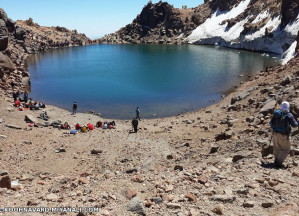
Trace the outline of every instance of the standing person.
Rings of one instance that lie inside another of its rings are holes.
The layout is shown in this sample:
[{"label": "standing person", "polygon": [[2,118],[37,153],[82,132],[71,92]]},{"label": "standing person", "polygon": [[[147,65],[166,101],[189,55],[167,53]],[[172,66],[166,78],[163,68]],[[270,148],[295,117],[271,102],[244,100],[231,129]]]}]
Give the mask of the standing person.
[{"label": "standing person", "polygon": [[20,96],[20,94],[19,89],[16,93],[17,100]]},{"label": "standing person", "polygon": [[26,90],[24,93],[24,102],[27,103],[28,99],[28,94]]},{"label": "standing person", "polygon": [[73,114],[72,112],[73,115],[76,114],[77,110],[77,103],[75,101],[73,104]]},{"label": "standing person", "polygon": [[136,109],[136,119],[142,120],[140,118],[140,110],[138,106]]},{"label": "standing person", "polygon": [[12,90],[14,90],[15,84],[12,80],[12,82],[10,84],[12,88]]},{"label": "standing person", "polygon": [[132,126],[135,133],[137,133],[138,127],[138,122],[137,118],[134,118],[132,121]]},{"label": "standing person", "polygon": [[17,99],[17,95],[14,91],[13,93],[14,103]]},{"label": "standing person", "polygon": [[290,141],[291,127],[298,127],[298,123],[290,112],[290,105],[287,101],[285,101],[281,103],[281,108],[276,110],[275,111],[272,118],[270,122],[270,124],[273,130],[273,152],[275,159],[274,164],[277,168],[281,168],[283,167],[283,163],[290,151],[291,145]]}]

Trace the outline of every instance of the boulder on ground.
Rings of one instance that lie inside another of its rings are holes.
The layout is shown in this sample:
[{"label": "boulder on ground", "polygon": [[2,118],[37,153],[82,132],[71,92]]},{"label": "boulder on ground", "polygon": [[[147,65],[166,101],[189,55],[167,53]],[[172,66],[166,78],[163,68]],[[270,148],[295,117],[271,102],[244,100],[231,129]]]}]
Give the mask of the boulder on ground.
[{"label": "boulder on ground", "polygon": [[146,215],[145,211],[145,207],[143,203],[138,197],[134,197],[134,198],[130,200],[130,201],[127,205],[126,207],[127,211],[135,212],[136,213],[140,215]]},{"label": "boulder on ground", "polygon": [[91,154],[99,154],[103,152],[101,149],[93,149],[91,152]]},{"label": "boulder on ground", "polygon": [[260,111],[260,114],[261,112],[264,116],[270,113],[273,113],[276,105],[278,103],[274,100],[271,100],[267,102]]},{"label": "boulder on ground", "polygon": [[29,114],[26,114],[25,117],[25,121],[28,123],[37,123],[36,117],[35,119],[32,115]]},{"label": "boulder on ground", "polygon": [[11,189],[11,179],[9,175],[5,175],[1,177],[0,178],[0,188],[4,188]]}]

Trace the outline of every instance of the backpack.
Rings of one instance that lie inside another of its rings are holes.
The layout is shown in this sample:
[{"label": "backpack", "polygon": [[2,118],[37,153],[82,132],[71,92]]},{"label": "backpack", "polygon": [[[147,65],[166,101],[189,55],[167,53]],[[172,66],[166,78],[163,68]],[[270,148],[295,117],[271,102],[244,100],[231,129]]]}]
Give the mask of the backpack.
[{"label": "backpack", "polygon": [[277,111],[276,109],[271,120],[271,126],[274,131],[280,133],[287,135],[289,135],[291,132],[290,122],[289,120],[288,113],[286,112],[284,112],[278,109]]}]

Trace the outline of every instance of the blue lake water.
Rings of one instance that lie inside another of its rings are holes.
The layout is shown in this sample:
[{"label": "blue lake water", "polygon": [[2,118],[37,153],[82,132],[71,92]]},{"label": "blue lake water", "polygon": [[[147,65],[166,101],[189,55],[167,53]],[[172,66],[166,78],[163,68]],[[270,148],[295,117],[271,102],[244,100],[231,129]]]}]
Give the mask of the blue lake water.
[{"label": "blue lake water", "polygon": [[220,100],[222,95],[232,87],[247,79],[248,75],[252,75],[268,66],[277,65],[277,59],[264,56],[258,53],[206,46],[180,45],[182,46],[168,45],[95,45],[91,46],[56,49],[30,56],[28,62],[29,71],[31,75],[31,89],[30,98],[70,110],[74,101],[78,102],[78,112],[85,112],[92,110],[96,113],[100,113],[104,117],[118,119],[129,119],[135,116],[135,110],[138,105],[141,111],[141,117],[149,118],[170,116],[203,107]]}]

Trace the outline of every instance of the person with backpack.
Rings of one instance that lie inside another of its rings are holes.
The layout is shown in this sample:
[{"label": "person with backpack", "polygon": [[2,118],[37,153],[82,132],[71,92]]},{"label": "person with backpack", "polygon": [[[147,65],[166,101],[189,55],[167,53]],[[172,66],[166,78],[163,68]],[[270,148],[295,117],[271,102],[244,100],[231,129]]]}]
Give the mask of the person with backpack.
[{"label": "person with backpack", "polygon": [[290,106],[289,102],[285,101],[281,103],[281,108],[276,110],[275,111],[272,118],[270,122],[270,124],[273,130],[273,154],[275,158],[274,164],[277,168],[281,168],[283,167],[283,163],[290,151],[291,147],[290,138],[291,130],[291,126],[294,127],[298,127],[298,123],[290,112]]},{"label": "person with backpack", "polygon": [[73,114],[72,112],[73,115],[76,114],[77,110],[77,103],[75,101],[73,104]]}]

